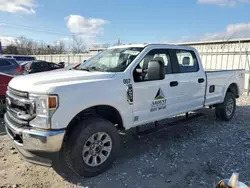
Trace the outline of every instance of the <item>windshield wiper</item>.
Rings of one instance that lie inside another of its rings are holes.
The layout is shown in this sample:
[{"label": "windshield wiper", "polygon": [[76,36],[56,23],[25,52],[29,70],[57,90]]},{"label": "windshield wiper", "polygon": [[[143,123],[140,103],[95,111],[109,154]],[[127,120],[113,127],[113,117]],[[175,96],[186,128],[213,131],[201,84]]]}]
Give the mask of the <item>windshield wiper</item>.
[{"label": "windshield wiper", "polygon": [[92,66],[93,67],[88,67],[89,70],[95,71],[99,71],[103,72],[105,70],[103,69],[98,67]]},{"label": "windshield wiper", "polygon": [[91,70],[88,68],[77,68],[74,70],[82,70],[90,72]]},{"label": "windshield wiper", "polygon": [[98,67],[93,66],[91,67],[77,68],[75,69],[78,70],[82,70],[90,72],[93,71],[99,71],[103,72],[104,70]]}]

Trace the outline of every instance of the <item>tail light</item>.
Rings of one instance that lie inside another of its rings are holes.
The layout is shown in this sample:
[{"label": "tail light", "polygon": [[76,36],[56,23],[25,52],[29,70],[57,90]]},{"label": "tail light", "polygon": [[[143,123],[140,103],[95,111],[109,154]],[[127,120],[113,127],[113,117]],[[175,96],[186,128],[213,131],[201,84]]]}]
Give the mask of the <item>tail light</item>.
[{"label": "tail light", "polygon": [[15,71],[22,72],[22,68],[20,67],[19,67],[15,69],[17,70]]}]

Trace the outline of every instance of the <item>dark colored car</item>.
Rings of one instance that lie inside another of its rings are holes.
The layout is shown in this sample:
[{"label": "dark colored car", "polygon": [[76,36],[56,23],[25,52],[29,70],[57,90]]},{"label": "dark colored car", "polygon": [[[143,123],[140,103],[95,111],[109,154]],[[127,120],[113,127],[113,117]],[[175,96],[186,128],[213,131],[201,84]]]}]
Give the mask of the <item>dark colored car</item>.
[{"label": "dark colored car", "polygon": [[57,64],[63,68],[65,67],[65,62],[60,62]]},{"label": "dark colored car", "polygon": [[18,55],[3,55],[3,57],[12,58],[16,60],[18,64],[20,64],[24,62],[31,61],[37,60],[36,59],[36,58],[32,56]]},{"label": "dark colored car", "polygon": [[13,77],[14,77],[13,75],[9,75],[2,73],[0,73],[0,116],[1,118],[6,111],[6,105],[5,105],[6,103],[5,96],[7,89],[8,84]]},{"label": "dark colored car", "polygon": [[22,70],[20,66],[16,61],[15,59],[11,58],[1,58],[0,56],[0,72],[3,73],[13,75],[20,75],[22,72]]},{"label": "dark colored car", "polygon": [[32,61],[28,63],[24,66],[23,73],[24,74],[29,74],[41,72],[54,70],[63,68],[63,67],[55,63],[45,61],[41,61],[35,60],[37,61]]}]

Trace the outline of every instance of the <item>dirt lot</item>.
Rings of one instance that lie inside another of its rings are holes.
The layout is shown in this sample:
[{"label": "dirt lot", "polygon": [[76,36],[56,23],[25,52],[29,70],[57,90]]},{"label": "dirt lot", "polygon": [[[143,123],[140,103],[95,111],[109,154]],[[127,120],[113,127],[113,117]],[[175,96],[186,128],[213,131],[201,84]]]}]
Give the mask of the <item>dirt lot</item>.
[{"label": "dirt lot", "polygon": [[206,115],[187,123],[183,123],[170,127],[166,130],[149,135],[140,139],[136,139],[130,135],[125,137],[125,143],[120,156],[114,165],[113,168],[102,174],[97,177],[86,179],[82,179],[73,175],[69,170],[58,166],[55,169],[32,165],[22,160],[10,142],[4,131],[3,125],[0,125],[0,187],[36,187],[40,188],[55,187],[87,187],[91,188],[98,187],[113,187],[118,188],[125,187],[146,188],[187,187],[212,188],[214,183],[224,178],[229,178],[233,172],[239,172],[241,181],[250,185],[250,97],[243,96],[238,102],[238,106],[235,117],[231,122],[222,122],[215,119],[213,111],[205,110]]}]

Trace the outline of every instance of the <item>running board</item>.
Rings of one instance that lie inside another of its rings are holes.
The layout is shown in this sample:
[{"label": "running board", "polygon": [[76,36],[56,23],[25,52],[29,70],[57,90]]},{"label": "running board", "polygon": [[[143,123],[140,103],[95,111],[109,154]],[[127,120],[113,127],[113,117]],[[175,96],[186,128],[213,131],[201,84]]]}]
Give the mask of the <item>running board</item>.
[{"label": "running board", "polygon": [[136,133],[134,134],[135,138],[139,139],[143,137],[148,136],[155,133],[167,130],[173,127],[174,126],[185,123],[189,123],[196,119],[197,119],[204,116],[206,114],[200,113],[198,113],[191,116],[187,113],[184,115],[187,116],[183,118],[179,120],[178,120],[168,123],[161,127],[160,127],[158,122],[155,122],[153,128],[146,129],[145,131],[140,131],[140,128],[141,126],[136,127]]}]

